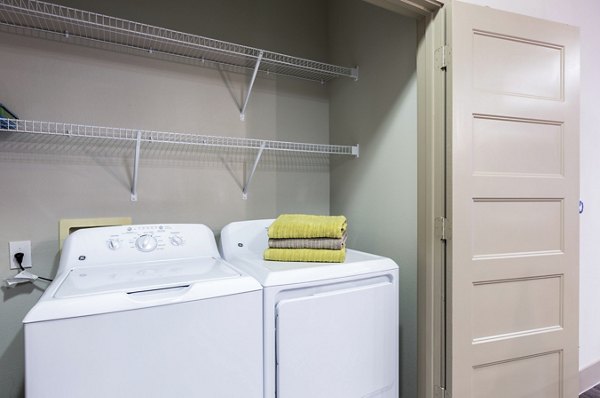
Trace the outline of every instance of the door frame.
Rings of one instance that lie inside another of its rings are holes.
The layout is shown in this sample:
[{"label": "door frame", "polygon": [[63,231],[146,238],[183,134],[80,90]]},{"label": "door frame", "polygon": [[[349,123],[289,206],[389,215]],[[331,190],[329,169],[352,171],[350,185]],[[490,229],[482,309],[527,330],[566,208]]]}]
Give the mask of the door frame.
[{"label": "door frame", "polygon": [[446,136],[446,76],[444,58],[450,54],[446,53],[445,11],[440,3],[438,7],[418,19],[417,75],[418,117],[418,208],[418,225],[417,229],[418,243],[417,272],[418,284],[417,288],[418,306],[418,398],[443,397],[443,387],[445,387],[445,345],[446,309],[445,302],[446,280],[446,239],[450,229],[446,223],[446,161],[447,157]]},{"label": "door frame", "polygon": [[445,294],[447,290],[446,279],[446,238],[450,238],[451,226],[447,224],[446,209],[450,206],[445,192],[450,192],[451,182],[447,181],[446,168],[450,163],[451,149],[447,147],[446,109],[446,78],[443,60],[452,57],[446,46],[446,11],[443,7],[447,0],[363,0],[397,13],[417,19],[418,33],[417,64],[418,120],[418,257],[417,285],[418,308],[418,398],[437,398],[450,397],[444,389],[446,380],[445,356],[446,352],[445,339],[446,318]]},{"label": "door frame", "polygon": [[446,240],[449,229],[446,223],[446,161],[447,157],[446,136],[446,75],[444,61],[446,54],[445,10],[439,8],[418,20],[417,80],[418,100],[418,223],[417,231],[418,241],[417,273],[418,283],[417,291],[418,303],[418,398],[444,397],[442,393],[445,386],[445,348],[446,307],[445,302],[446,280]]}]

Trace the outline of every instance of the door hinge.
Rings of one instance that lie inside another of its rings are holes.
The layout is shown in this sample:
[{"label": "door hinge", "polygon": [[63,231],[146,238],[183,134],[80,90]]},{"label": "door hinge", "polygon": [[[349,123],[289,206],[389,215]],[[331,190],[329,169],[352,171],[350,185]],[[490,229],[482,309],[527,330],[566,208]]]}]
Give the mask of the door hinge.
[{"label": "door hinge", "polygon": [[443,387],[439,386],[435,386],[434,393],[434,398],[451,398],[451,396],[450,392]]},{"label": "door hinge", "polygon": [[445,71],[450,62],[451,51],[449,46],[445,45],[435,50],[435,56],[434,54],[436,68],[440,69]]},{"label": "door hinge", "polygon": [[438,217],[436,218],[435,219],[435,232],[437,237],[442,240],[449,240],[451,237],[451,227],[450,222],[447,218],[443,217]]}]

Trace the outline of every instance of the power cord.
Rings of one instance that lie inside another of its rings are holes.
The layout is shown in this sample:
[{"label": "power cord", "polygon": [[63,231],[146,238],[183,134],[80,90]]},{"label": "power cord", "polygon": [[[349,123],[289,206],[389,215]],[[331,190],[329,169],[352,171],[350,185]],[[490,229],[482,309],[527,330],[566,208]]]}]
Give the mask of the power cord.
[{"label": "power cord", "polygon": [[[24,253],[20,252],[14,254],[14,257],[21,271],[26,271],[22,264],[24,256]],[[52,282],[54,280],[52,279],[46,278],[39,276],[37,276],[37,279],[40,279],[48,282]]]}]

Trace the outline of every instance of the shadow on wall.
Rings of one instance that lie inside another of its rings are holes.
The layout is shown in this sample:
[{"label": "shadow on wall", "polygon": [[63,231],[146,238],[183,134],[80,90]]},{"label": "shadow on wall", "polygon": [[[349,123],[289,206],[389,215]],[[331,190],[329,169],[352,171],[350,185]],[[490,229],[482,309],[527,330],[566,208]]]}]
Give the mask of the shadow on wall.
[{"label": "shadow on wall", "polygon": [[[119,186],[129,189],[132,183],[135,142],[71,137],[13,133],[0,138],[0,162],[38,164],[45,166],[49,164],[66,165],[98,166],[110,174]],[[241,189],[247,179],[259,151],[252,149],[208,147],[159,143],[142,143],[140,155],[140,173],[144,173],[145,167],[174,168],[181,168],[201,170],[227,170],[231,177]],[[263,171],[329,173],[329,156],[325,154],[266,151],[261,158],[257,169]]]},{"label": "shadow on wall", "polygon": [[[24,358],[24,335],[22,326],[14,339],[10,343],[0,358],[0,383],[3,387],[2,396],[8,398],[23,398],[25,395],[25,389],[23,376],[24,372],[23,366],[24,361],[15,363],[14,358]],[[4,302],[17,295],[22,294],[28,294],[38,288],[32,285],[17,287],[10,289],[3,287],[2,290]]]},{"label": "shadow on wall", "polygon": [[[0,318],[4,322],[13,322],[17,323],[16,325],[4,324],[0,326],[0,331],[5,340],[2,341],[4,349],[0,357],[0,384],[2,388],[1,398],[25,398],[24,371],[24,329],[21,321],[27,312],[31,305],[25,307],[17,311],[19,315],[13,316],[12,321],[9,317],[9,313],[1,311]],[[44,281],[36,281],[38,282],[20,285],[10,288],[3,286],[0,289],[2,297],[3,310],[7,310],[8,305],[19,306],[24,304],[22,300],[28,300],[33,297],[35,302],[49,284]],[[61,254],[57,253],[54,260],[50,273],[50,277],[54,276],[58,267],[58,260]],[[9,341],[10,336],[14,334],[14,338]],[[43,275],[47,272],[43,270]]]}]

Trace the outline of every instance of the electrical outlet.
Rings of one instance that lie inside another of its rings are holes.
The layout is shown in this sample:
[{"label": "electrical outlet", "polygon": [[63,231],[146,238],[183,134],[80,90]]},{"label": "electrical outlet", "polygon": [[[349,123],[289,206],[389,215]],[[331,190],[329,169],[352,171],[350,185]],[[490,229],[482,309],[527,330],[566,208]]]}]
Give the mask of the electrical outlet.
[{"label": "electrical outlet", "polygon": [[31,253],[31,241],[14,241],[9,243],[9,255],[10,269],[20,269],[18,264],[14,256],[15,254],[20,252],[24,254],[22,265],[25,268],[32,268]]}]

